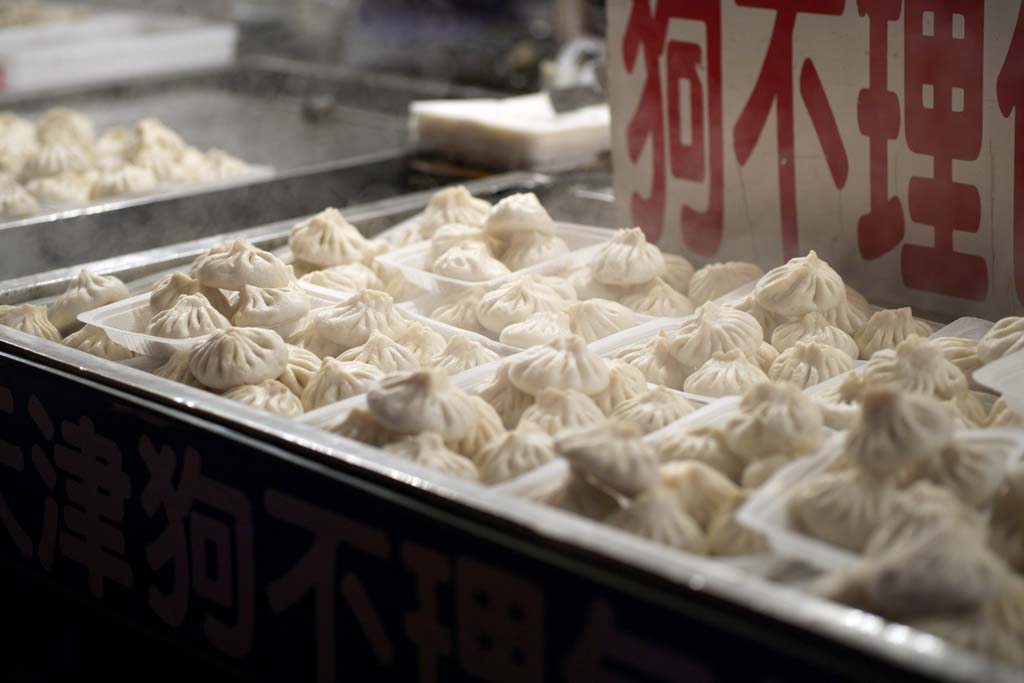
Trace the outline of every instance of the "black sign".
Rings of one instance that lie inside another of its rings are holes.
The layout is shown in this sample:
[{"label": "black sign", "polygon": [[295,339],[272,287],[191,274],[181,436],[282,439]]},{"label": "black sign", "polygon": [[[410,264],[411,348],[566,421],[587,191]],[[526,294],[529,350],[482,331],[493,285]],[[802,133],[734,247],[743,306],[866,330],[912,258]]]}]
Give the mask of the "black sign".
[{"label": "black sign", "polygon": [[893,668],[821,638],[610,561],[547,542],[522,529],[368,474],[336,469],[166,407],[56,370],[0,355],[0,553],[28,571],[189,650],[210,656],[230,673],[259,680],[474,682],[703,683],[806,680],[832,681],[908,678]]}]

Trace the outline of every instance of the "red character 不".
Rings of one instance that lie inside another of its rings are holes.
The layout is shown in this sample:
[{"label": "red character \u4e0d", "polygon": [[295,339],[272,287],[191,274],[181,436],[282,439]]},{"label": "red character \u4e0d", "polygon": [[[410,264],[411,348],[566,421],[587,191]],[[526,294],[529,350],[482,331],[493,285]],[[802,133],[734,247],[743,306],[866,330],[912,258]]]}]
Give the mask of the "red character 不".
[{"label": "red character \u4e0d", "polygon": [[[794,153],[795,133],[793,101],[793,50],[792,41],[797,15],[801,13],[828,15],[841,15],[846,0],[737,0],[737,5],[775,10],[777,14],[767,53],[753,91],[734,128],[734,148],[741,166],[748,161],[764,129],[773,104],[776,108],[778,148],[778,165],[783,256],[788,259],[800,252],[797,219],[795,157]],[[838,188],[845,187],[848,171],[848,159],[819,75],[812,61],[808,59],[802,63],[800,78],[800,93],[825,155],[833,180]]]}]

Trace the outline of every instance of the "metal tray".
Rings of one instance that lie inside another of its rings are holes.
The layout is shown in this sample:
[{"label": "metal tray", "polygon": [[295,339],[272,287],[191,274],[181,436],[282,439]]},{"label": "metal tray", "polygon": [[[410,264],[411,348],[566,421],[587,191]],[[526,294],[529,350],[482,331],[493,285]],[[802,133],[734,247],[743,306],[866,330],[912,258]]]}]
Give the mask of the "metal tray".
[{"label": "metal tray", "polygon": [[[120,389],[198,417],[268,439],[324,464],[358,469],[410,485],[417,490],[530,530],[541,544],[578,548],[612,559],[686,591],[697,591],[712,599],[738,606],[807,634],[808,641],[821,637],[856,651],[870,660],[885,662],[913,675],[936,680],[963,681],[971,680],[1002,681],[1018,680],[1014,672],[960,651],[927,634],[781,586],[720,562],[676,552],[578,517],[519,500],[514,497],[426,469],[355,442],[194,389],[5,328],[0,328],[0,347],[17,356],[43,357],[85,379]],[[149,282],[167,269],[187,262],[198,252],[222,238],[218,237],[91,264],[98,271],[113,273],[138,284]],[[60,292],[76,271],[68,269],[0,283],[0,303],[46,300]],[[425,194],[351,208],[346,215],[372,232],[423,205],[429,195]],[[233,234],[272,248],[285,242],[288,224],[280,223]],[[471,184],[471,190],[480,195],[522,189],[515,181],[539,181],[533,176],[512,175]]]},{"label": "metal tray", "polygon": [[[248,61],[235,68],[211,74],[162,78],[91,90],[71,90],[38,97],[0,97],[0,109],[34,117],[53,106],[73,106],[91,115],[99,127],[129,123],[146,116],[156,116],[183,134],[189,142],[200,147],[221,147],[253,164],[274,167],[270,176],[212,185],[198,185],[147,196],[119,199],[79,208],[43,213],[22,219],[0,221],[0,278],[9,278],[91,260],[118,255],[305,214],[328,205],[342,206],[396,195],[453,181],[459,169],[413,167],[416,156],[406,137],[405,109],[409,102],[420,97],[476,95],[477,90],[392,78],[375,79],[339,69],[319,69],[267,58]],[[307,116],[310,100],[331,102],[317,117]]]}]

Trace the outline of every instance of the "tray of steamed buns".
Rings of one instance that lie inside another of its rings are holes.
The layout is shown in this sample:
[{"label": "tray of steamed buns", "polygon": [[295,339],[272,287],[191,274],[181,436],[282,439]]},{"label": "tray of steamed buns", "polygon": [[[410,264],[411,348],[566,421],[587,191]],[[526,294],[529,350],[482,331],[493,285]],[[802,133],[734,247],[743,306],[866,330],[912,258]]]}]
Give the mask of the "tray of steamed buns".
[{"label": "tray of steamed buns", "polygon": [[268,167],[251,165],[220,148],[203,150],[191,145],[176,132],[155,118],[145,118],[126,126],[115,126],[99,131],[91,118],[82,112],[66,108],[53,108],[34,121],[9,112],[0,112],[0,223],[50,213],[118,200],[164,194],[178,190],[220,186],[267,176],[273,171]]},{"label": "tray of steamed buns", "polygon": [[[1024,348],[1024,318],[960,319],[942,328],[909,310],[873,307],[814,251],[767,271],[744,262],[709,263],[697,269],[681,256],[664,254],[636,228],[602,231],[589,227],[594,243],[575,242],[532,195],[513,195],[492,205],[459,187],[440,191],[421,213],[370,239],[332,208],[294,224],[286,248],[272,252],[238,240],[215,246],[136,297],[115,277],[85,271],[50,305],[0,306],[0,323],[270,412],[285,415],[435,470],[593,522],[610,540],[625,534],[683,553],[732,561],[765,557],[799,560],[812,574],[801,588],[916,627],[1003,662],[1023,665],[1024,604],[1024,418],[972,379],[977,369]],[[440,270],[459,264],[457,282],[437,284]],[[425,258],[413,265],[393,256],[413,247]],[[532,256],[501,260],[512,248]],[[566,247],[548,248],[555,236]]]}]

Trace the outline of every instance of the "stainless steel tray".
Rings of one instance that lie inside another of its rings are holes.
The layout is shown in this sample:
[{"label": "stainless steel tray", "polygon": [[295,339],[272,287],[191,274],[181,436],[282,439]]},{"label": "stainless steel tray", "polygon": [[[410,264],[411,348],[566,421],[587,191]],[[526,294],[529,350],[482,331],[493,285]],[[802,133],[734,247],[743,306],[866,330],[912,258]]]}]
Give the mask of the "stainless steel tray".
[{"label": "stainless steel tray", "polygon": [[[676,552],[595,523],[468,482],[458,480],[295,421],[268,414],[203,391],[158,378],[122,364],[106,361],[0,326],[0,341],[29,356],[42,355],[88,379],[104,382],[219,423],[282,442],[316,460],[357,466],[528,528],[544,539],[601,553],[682,586],[728,600],[782,622],[834,640],[910,671],[939,681],[1019,681],[1019,673],[953,648],[936,638],[866,613],[824,601],[796,588],[774,583],[740,566]],[[197,253],[224,237],[220,236],[88,264],[92,268],[124,278],[140,288],[170,268],[187,263]],[[71,268],[0,283],[0,303],[44,301],[60,292],[77,270]],[[350,208],[345,215],[371,233],[421,207],[430,194],[423,193]],[[542,193],[566,190],[548,177],[528,174],[511,174],[469,184],[475,194],[486,195],[530,188]],[[271,249],[285,243],[290,222],[263,226],[233,233]]]},{"label": "stainless steel tray", "polygon": [[[98,128],[130,124],[143,117],[155,116],[182,134],[191,143],[202,148],[216,146],[240,156],[250,163],[272,166],[281,171],[290,171],[404,146],[407,140],[406,109],[411,100],[427,97],[453,97],[477,95],[479,90],[399,78],[378,78],[346,70],[322,68],[273,58],[251,58],[228,70],[198,75],[171,76],[131,81],[114,86],[59,91],[38,96],[0,96],[0,110],[12,110],[23,116],[36,117],[52,106],[75,107],[92,117]],[[331,105],[324,116],[307,117],[309,99],[331,97]]]},{"label": "stainless steel tray", "polygon": [[[8,278],[104,257],[131,252],[303,214],[330,204],[341,206],[399,194],[453,180],[441,171],[411,171],[412,149],[407,141],[405,106],[418,97],[474,95],[478,91],[390,78],[376,79],[339,69],[319,69],[264,57],[219,73],[164,78],[92,90],[65,91],[40,97],[0,98],[0,109],[34,117],[52,106],[72,106],[87,112],[101,126],[131,123],[145,116],[158,116],[199,147],[219,146],[253,163],[274,167],[273,175],[214,186],[200,185],[154,195],[111,201],[81,208],[38,214],[24,219],[0,221],[0,278]],[[311,98],[326,98],[333,102],[327,113],[311,120],[305,113]]]}]

